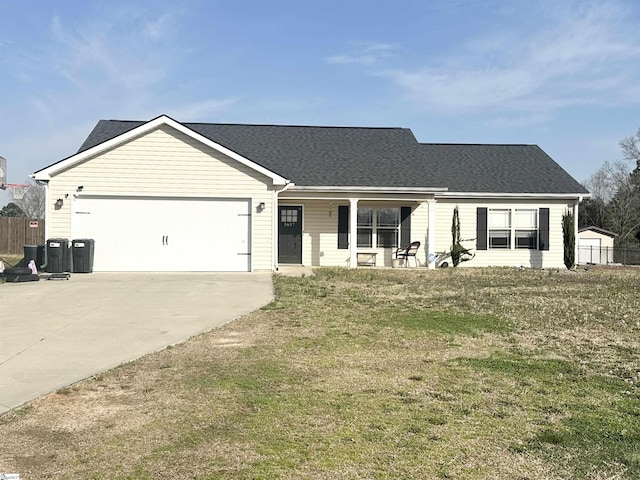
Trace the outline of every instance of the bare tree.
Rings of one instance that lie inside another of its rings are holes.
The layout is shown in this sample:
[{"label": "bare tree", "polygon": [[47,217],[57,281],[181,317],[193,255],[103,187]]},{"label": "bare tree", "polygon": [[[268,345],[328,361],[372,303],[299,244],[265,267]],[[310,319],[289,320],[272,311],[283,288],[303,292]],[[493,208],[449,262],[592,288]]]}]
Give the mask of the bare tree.
[{"label": "bare tree", "polygon": [[635,171],[640,173],[640,127],[635,134],[622,140],[620,144],[625,160],[635,163]]},{"label": "bare tree", "polygon": [[620,145],[624,159],[613,162],[607,162],[585,182],[585,187],[592,193],[592,197],[581,204],[580,217],[580,226],[588,226],[592,225],[608,229],[618,234],[616,242],[620,246],[636,246],[640,236],[640,128],[635,134],[621,141]]},{"label": "bare tree", "polygon": [[628,174],[625,180],[621,182],[615,195],[609,203],[610,214],[609,217],[609,229],[619,234],[616,242],[620,245],[635,245],[638,239],[637,235],[640,231],[640,190],[634,180],[634,175]]},{"label": "bare tree", "polygon": [[27,218],[43,219],[45,215],[46,203],[46,194],[45,187],[39,185],[31,179],[29,179],[24,183],[30,186],[22,198],[17,198],[11,191],[10,194],[13,203],[19,206]]},{"label": "bare tree", "polygon": [[584,182],[584,186],[591,192],[592,198],[600,200],[606,204],[610,202],[622,184],[627,183],[630,172],[628,165],[623,161],[619,160],[614,162],[605,162],[602,167],[595,172],[588,180]]}]

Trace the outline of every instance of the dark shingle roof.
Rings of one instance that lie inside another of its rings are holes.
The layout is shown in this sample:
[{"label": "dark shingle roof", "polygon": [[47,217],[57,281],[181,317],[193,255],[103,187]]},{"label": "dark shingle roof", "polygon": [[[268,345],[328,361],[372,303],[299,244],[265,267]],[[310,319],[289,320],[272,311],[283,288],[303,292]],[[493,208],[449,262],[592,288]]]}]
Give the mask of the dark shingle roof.
[{"label": "dark shingle roof", "polygon": [[563,169],[537,145],[454,144],[422,144],[421,148],[425,161],[433,175],[449,188],[449,192],[489,192],[512,193],[588,193],[586,189]]},{"label": "dark shingle roof", "polygon": [[[327,127],[193,123],[183,123],[186,127],[301,186],[444,187],[451,192],[523,193],[588,193],[585,189],[536,145],[419,144],[409,129],[400,128]],[[78,152],[86,150],[139,126],[147,122],[130,121],[100,120]]]}]

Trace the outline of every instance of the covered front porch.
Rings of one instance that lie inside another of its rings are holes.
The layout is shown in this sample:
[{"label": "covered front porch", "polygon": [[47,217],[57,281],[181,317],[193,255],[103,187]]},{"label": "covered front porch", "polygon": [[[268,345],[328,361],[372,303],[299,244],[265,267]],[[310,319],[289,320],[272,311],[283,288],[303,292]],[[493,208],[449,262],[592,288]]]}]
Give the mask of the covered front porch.
[{"label": "covered front porch", "polygon": [[435,268],[435,262],[429,262],[430,254],[435,252],[435,238],[436,202],[433,190],[426,191],[408,190],[397,192],[363,190],[359,192],[349,191],[319,191],[290,188],[279,193],[275,215],[275,223],[277,237],[275,259],[276,266],[337,266],[350,268],[367,267],[394,267],[395,252],[400,247],[405,247],[412,242],[421,242],[415,258],[408,260],[411,266]]}]

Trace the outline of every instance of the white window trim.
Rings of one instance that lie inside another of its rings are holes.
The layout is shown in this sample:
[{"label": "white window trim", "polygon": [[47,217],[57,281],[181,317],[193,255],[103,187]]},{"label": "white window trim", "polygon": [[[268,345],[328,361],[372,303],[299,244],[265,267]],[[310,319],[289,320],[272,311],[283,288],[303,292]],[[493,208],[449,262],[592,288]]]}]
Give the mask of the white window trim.
[{"label": "white window trim", "polygon": [[[370,209],[372,212],[372,226],[363,226],[357,225],[357,230],[361,229],[371,229],[371,235],[370,240],[371,246],[359,246],[356,241],[357,248],[397,248],[400,244],[400,232],[402,220],[401,219],[401,207],[387,207],[383,206],[379,207],[365,207],[358,207],[358,209]],[[390,208],[398,210],[398,224],[395,228],[384,226],[379,228],[381,230],[387,231],[391,230],[395,230],[395,239],[396,247],[378,246],[378,209]]]},{"label": "white window trim", "polygon": [[[540,213],[540,208],[489,208],[487,218],[487,249],[492,250],[539,250],[540,242],[540,221],[539,217]],[[535,248],[523,247],[518,247],[517,240],[516,231],[535,231]],[[491,245],[491,231],[505,231],[509,230],[509,245],[505,247],[495,247]],[[518,212],[526,212],[535,212],[535,228],[526,228],[517,226]],[[508,227],[496,227],[491,225],[491,212],[509,212],[509,223]]]}]

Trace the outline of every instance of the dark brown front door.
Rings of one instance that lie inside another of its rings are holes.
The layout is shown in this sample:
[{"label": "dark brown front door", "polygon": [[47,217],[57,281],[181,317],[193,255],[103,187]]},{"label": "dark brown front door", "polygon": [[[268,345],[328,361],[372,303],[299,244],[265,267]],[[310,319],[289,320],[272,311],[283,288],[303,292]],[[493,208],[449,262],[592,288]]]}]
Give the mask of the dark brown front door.
[{"label": "dark brown front door", "polygon": [[278,262],[285,264],[302,264],[302,206],[279,206],[279,213],[278,250]]}]

